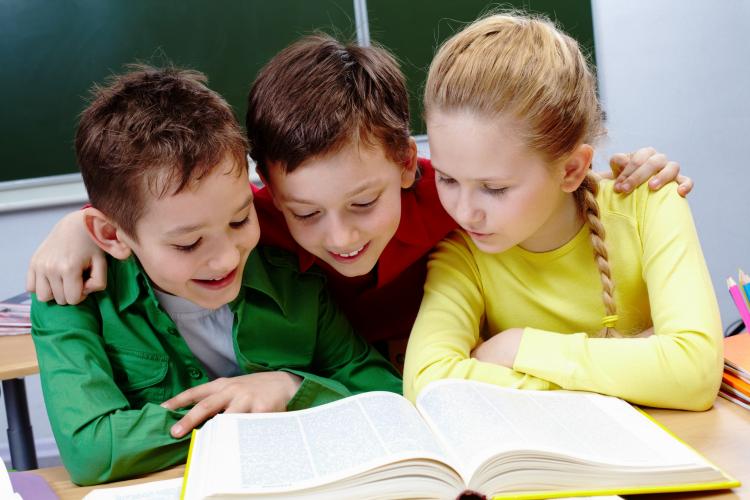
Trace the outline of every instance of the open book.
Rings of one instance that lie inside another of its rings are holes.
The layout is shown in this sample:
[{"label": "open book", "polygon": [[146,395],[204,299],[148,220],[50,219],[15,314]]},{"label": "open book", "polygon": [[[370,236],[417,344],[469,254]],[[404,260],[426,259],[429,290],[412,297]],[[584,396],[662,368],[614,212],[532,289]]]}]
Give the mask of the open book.
[{"label": "open book", "polygon": [[245,497],[325,499],[340,498],[454,498],[466,489],[493,497],[538,498],[730,488],[740,485],[643,414],[618,398],[582,392],[517,390],[461,380],[443,380],[429,385],[420,395],[415,409],[404,397],[384,392],[366,393],[308,410],[274,414],[218,414],[193,435],[183,491],[184,499]]}]

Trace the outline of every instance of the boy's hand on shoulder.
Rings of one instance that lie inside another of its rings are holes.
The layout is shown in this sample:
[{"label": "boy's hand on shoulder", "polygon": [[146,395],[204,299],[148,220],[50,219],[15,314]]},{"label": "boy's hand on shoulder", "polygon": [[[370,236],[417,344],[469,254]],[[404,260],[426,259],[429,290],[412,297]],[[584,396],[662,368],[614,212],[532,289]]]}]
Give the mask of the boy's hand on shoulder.
[{"label": "boy's hand on shoulder", "polygon": [[[59,305],[77,304],[84,300],[89,293],[102,290],[106,287],[106,259],[103,253],[90,238],[85,227],[83,210],[79,210],[66,215],[58,222],[47,237],[32,256],[27,274],[26,287],[29,292],[36,292],[38,300],[44,302],[54,299]],[[87,276],[83,275],[87,271]]]},{"label": "boy's hand on shoulder", "polygon": [[523,328],[511,328],[497,334],[477,346],[471,353],[471,357],[480,361],[492,363],[512,369],[520,344],[523,333]]},{"label": "boy's hand on shoulder", "polygon": [[291,373],[279,371],[264,372],[219,379],[191,388],[164,402],[161,406],[171,410],[192,406],[194,407],[171,428],[171,435],[176,438],[180,438],[208,419],[221,412],[232,413],[273,412],[285,411],[289,401],[299,389],[302,379]]},{"label": "boy's hand on shoulder", "polygon": [[599,173],[604,178],[615,179],[614,191],[622,193],[630,193],[634,189],[647,181],[650,189],[657,190],[670,182],[674,181],[678,183],[678,193],[684,197],[693,189],[693,181],[688,177],[680,174],[680,167],[677,162],[669,160],[666,155],[658,152],[650,146],[628,154],[619,153],[612,156],[610,163],[611,172]]}]

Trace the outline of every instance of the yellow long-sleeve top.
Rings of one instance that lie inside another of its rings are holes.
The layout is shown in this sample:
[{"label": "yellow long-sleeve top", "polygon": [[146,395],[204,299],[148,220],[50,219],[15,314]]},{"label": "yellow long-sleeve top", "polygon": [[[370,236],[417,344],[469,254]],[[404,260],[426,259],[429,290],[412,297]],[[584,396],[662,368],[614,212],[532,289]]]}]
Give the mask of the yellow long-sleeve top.
[{"label": "yellow long-sleeve top", "polygon": [[[677,194],[675,183],[653,193],[644,184],[628,197],[613,192],[611,182],[601,182],[598,199],[614,283],[618,319],[615,328],[624,338],[600,338],[594,336],[603,329],[604,310],[600,274],[594,260],[589,228],[585,224],[573,239],[551,252],[533,253],[516,246],[500,254],[487,254],[478,249],[463,231],[455,232],[438,245],[429,262],[424,297],[408,344],[404,374],[404,394],[412,401],[429,382],[445,378],[471,379],[515,388],[585,390],[616,396],[634,403],[659,407],[702,410],[710,407],[718,391],[723,363],[721,324],[716,299],[687,202]],[[481,339],[518,326],[525,328],[513,369],[472,359],[469,354]],[[654,334],[647,337],[632,337],[653,326]]]}]

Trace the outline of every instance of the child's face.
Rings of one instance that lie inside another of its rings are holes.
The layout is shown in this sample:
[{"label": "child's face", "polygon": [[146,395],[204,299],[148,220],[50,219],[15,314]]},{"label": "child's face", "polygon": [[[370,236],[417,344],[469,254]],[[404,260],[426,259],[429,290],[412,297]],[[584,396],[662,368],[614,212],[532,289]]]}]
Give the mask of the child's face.
[{"label": "child's face", "polygon": [[342,275],[350,277],[364,275],[373,269],[385,247],[397,230],[401,214],[401,189],[413,184],[416,166],[415,159],[406,167],[388,159],[382,147],[368,148],[349,144],[337,152],[308,160],[290,173],[284,173],[280,165],[269,165],[269,185],[275,204],[283,213],[291,233],[300,246],[326,263]]},{"label": "child's face", "polygon": [[438,193],[445,209],[470,236],[479,249],[489,253],[498,253],[517,245],[529,250],[538,252],[551,250],[564,244],[569,237],[570,219],[577,225],[574,199],[561,188],[562,168],[548,163],[523,144],[512,122],[498,119],[486,119],[467,112],[446,113],[436,112],[427,121],[431,158],[435,170]]},{"label": "child's face", "polygon": [[233,300],[239,293],[244,266],[250,252],[257,244],[260,232],[252,200],[252,193],[247,176],[238,174],[231,157],[227,156],[210,174],[198,181],[194,188],[188,188],[176,195],[148,199],[144,215],[136,225],[137,243],[124,233],[118,235],[134,252],[154,285],[161,290],[184,298],[205,308],[215,309]]}]

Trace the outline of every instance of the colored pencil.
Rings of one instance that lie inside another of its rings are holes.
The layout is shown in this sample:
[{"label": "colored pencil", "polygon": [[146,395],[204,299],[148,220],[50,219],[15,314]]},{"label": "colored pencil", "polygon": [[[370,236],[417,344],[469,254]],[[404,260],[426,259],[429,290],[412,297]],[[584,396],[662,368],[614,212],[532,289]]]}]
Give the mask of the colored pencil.
[{"label": "colored pencil", "polygon": [[746,302],[750,308],[750,276],[745,273],[742,269],[739,269],[739,285],[744,292]]},{"label": "colored pencil", "polygon": [[732,277],[728,277],[727,280],[727,285],[728,289],[744,323],[746,331],[750,334],[750,311],[741,291]]}]

